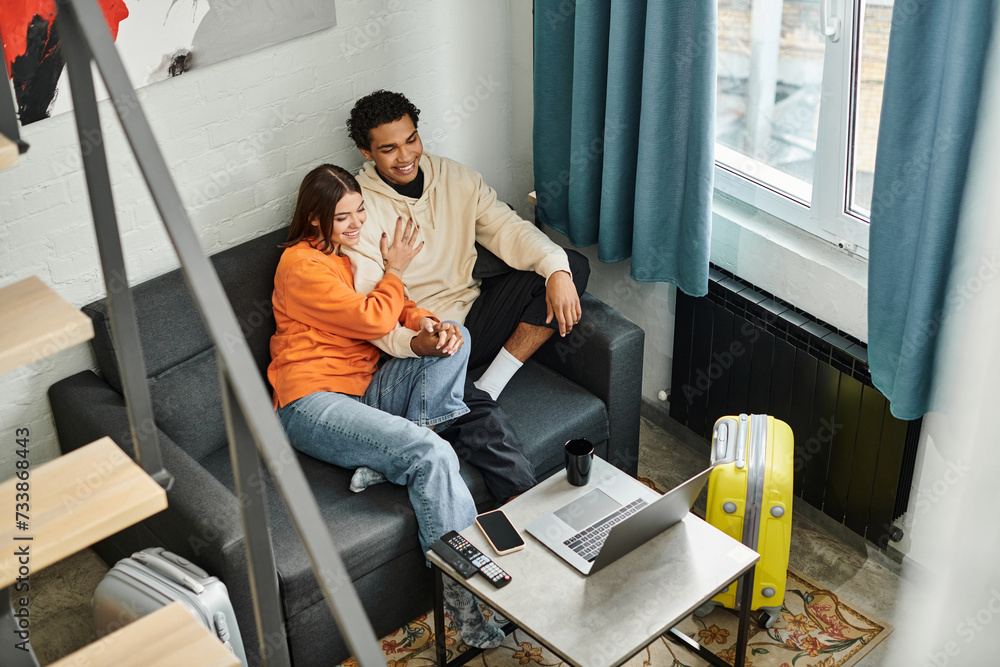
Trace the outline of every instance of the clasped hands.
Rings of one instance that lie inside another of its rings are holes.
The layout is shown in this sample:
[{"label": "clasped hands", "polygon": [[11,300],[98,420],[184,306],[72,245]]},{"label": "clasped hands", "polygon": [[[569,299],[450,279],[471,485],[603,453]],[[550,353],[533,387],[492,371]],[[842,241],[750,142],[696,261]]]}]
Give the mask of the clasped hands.
[{"label": "clasped hands", "polygon": [[[419,321],[417,335],[411,339],[410,346],[412,351],[419,356],[432,356],[443,357],[450,356],[459,350],[464,342],[460,326],[450,322],[438,322],[428,316]],[[419,227],[410,218],[404,226],[402,217],[398,217],[392,242],[384,232],[380,241],[380,249],[386,273],[396,271],[400,277],[413,259],[423,247],[424,243],[419,237]]]},{"label": "clasped hands", "polygon": [[420,320],[418,334],[411,339],[410,346],[412,351],[419,356],[435,356],[440,357],[451,356],[460,349],[464,342],[460,326],[450,322],[437,322],[429,317],[425,317]]}]

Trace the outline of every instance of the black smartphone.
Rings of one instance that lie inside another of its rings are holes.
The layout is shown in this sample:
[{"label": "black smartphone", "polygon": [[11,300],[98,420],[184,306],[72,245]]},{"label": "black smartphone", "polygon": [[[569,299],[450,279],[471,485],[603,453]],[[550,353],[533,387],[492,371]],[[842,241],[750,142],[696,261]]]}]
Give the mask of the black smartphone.
[{"label": "black smartphone", "polygon": [[476,523],[487,539],[493,549],[499,556],[522,549],[526,544],[502,510],[498,509],[478,515],[476,519]]}]

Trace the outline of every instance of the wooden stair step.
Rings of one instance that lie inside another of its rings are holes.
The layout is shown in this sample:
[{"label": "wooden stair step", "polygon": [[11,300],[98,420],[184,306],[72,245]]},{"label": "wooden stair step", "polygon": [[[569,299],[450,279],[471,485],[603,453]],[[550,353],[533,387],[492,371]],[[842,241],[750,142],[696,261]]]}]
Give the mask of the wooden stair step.
[{"label": "wooden stair step", "polygon": [[17,144],[4,135],[0,133],[0,170],[6,169],[17,165],[19,158],[19,150]]},{"label": "wooden stair step", "polygon": [[[166,492],[109,438],[105,437],[43,464],[29,467],[27,481],[15,477],[0,484],[0,508],[6,508],[11,514],[0,524],[0,589],[17,581],[22,564],[32,574],[166,508]],[[18,549],[28,549],[28,564],[19,562]],[[17,520],[26,521],[27,529],[18,529]],[[18,508],[28,519],[14,515]],[[15,462],[25,460],[15,455]],[[16,505],[25,501],[28,507]]]},{"label": "wooden stair step", "polygon": [[94,334],[91,319],[67,302],[37,277],[33,276],[0,289],[0,311],[4,312],[0,324],[0,375],[59,351],[93,338]]},{"label": "wooden stair step", "polygon": [[179,602],[173,603],[143,617],[51,664],[50,667],[75,667],[82,665],[117,667],[240,667],[240,660],[230,651]]}]

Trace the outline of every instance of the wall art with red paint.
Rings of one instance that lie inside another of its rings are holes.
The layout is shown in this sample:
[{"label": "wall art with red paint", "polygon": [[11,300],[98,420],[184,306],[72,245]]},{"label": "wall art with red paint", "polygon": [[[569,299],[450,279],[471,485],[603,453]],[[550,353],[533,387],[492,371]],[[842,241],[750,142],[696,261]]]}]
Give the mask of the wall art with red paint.
[{"label": "wall art with red paint", "polygon": [[[334,0],[97,0],[133,86],[137,88],[336,25]],[[0,31],[7,68],[14,87],[20,122],[24,125],[70,110],[72,106],[58,32],[56,0],[0,0]],[[108,97],[98,80],[98,98]]]}]

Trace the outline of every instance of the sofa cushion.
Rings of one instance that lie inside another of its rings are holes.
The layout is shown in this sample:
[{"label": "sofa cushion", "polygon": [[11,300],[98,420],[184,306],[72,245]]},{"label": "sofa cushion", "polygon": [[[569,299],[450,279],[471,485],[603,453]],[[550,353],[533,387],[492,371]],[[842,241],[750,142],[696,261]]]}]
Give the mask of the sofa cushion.
[{"label": "sofa cushion", "polygon": [[[147,377],[155,377],[182,361],[192,358],[210,347],[209,337],[179,271],[173,271],[132,288],[132,297],[140,334],[140,342],[146,367]],[[81,308],[93,321],[95,335],[91,342],[97,358],[98,368],[102,376],[118,392],[123,393],[111,328],[111,324],[107,301],[103,298]]]},{"label": "sofa cushion", "polygon": [[198,462],[226,443],[226,432],[219,377],[214,348],[209,348],[149,379],[148,382],[155,420],[159,428]]},{"label": "sofa cushion", "polygon": [[[131,288],[148,378],[152,378],[211,347],[210,339],[180,270],[175,270]],[[211,259],[254,357],[263,372],[269,362],[269,341],[275,327],[271,305],[273,278],[282,250],[277,246],[287,237],[287,227],[269,233],[212,256]],[[121,393],[122,389],[115,354],[106,299],[101,299],[82,308],[94,321],[95,336],[92,342],[101,374],[110,385]],[[247,266],[256,266],[259,270],[249,271]]]},{"label": "sofa cushion", "polygon": [[[235,313],[241,330],[262,375],[266,377],[266,369],[270,362],[270,339],[276,328],[271,300],[274,284],[274,277],[283,249],[277,246],[287,238],[289,228],[285,227],[239,245],[213,256],[212,261]],[[246,267],[256,267],[253,271]]]}]

